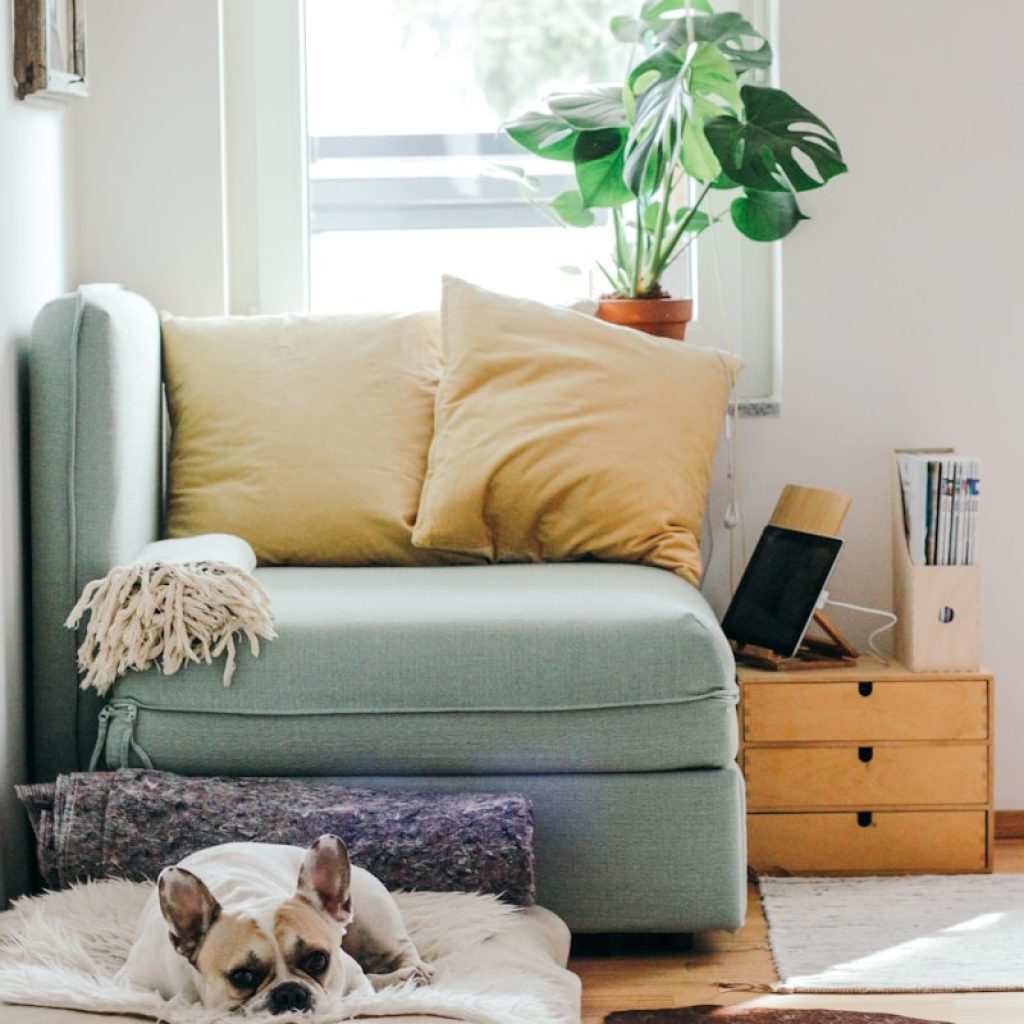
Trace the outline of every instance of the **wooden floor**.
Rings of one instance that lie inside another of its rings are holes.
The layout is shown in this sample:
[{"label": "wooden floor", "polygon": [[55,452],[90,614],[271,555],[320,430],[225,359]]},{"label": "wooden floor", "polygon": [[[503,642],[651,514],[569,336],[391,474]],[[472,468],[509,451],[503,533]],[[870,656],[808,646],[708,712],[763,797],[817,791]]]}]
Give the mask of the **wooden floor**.
[{"label": "wooden floor", "polygon": [[[957,1024],[1021,1024],[1024,1020],[1024,993],[845,996],[769,996],[729,990],[722,985],[766,985],[776,980],[767,940],[767,929],[755,886],[751,886],[747,924],[737,933],[713,933],[699,937],[694,951],[682,953],[575,958],[570,965],[583,981],[583,1024],[600,1024],[605,1014],[614,1010],[668,1007],[701,1004],[738,1004],[765,1007],[816,1007],[891,1013]],[[997,872],[1024,873],[1024,840],[997,841],[995,863]]]}]

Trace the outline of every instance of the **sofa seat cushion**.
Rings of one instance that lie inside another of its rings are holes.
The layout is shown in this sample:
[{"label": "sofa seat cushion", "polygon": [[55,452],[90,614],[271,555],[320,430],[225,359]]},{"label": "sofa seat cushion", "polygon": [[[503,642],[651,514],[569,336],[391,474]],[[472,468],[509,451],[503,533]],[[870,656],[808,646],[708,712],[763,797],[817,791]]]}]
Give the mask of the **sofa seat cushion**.
[{"label": "sofa seat cushion", "polygon": [[159,768],[265,774],[399,773],[636,771],[725,766],[737,752],[733,658],[712,611],[696,588],[675,574],[649,567],[598,563],[397,568],[269,568],[256,571],[274,603],[278,636],[255,660],[244,653],[232,687],[222,687],[217,666],[190,666],[171,679],[152,672],[131,675],[117,683],[114,697],[139,704],[135,736]]}]

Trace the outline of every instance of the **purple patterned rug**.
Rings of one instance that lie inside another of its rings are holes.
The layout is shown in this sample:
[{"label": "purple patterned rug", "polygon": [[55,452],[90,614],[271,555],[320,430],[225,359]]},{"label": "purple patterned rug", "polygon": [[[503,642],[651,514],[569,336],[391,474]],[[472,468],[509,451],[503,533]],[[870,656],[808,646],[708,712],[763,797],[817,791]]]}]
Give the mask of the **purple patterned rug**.
[{"label": "purple patterned rug", "polygon": [[528,906],[535,901],[532,808],[526,796],[514,793],[424,793],[357,789],[328,780],[263,778],[196,778],[149,770],[126,769],[110,773],[81,773],[59,776],[55,784],[18,787],[18,794],[29,814],[36,837],[40,871],[47,887],[55,889],[92,878],[121,877],[138,880],[155,878],[161,869],[204,847],[237,840],[307,845],[322,833],[334,833],[346,840],[353,862],[371,871],[391,889],[482,892],[502,895],[509,902]]},{"label": "purple patterned rug", "polygon": [[890,1014],[866,1013],[820,1009],[772,1009],[701,1005],[682,1008],[615,1012],[605,1016],[605,1024],[944,1024],[944,1022],[914,1018]]}]

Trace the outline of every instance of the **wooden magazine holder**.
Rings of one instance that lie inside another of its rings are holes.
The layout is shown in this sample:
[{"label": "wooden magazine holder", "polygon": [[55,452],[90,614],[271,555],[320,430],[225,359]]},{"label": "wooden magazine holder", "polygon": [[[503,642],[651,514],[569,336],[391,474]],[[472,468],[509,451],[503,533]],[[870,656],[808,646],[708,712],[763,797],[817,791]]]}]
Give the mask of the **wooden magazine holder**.
[{"label": "wooden magazine holder", "polygon": [[898,617],[895,635],[895,646],[897,659],[913,672],[977,672],[980,666],[980,568],[976,565],[956,566],[912,565],[908,550],[903,517],[903,497],[896,457],[903,451],[925,454],[946,455],[955,454],[953,447],[952,448],[898,449],[894,452],[892,477],[894,610]]}]

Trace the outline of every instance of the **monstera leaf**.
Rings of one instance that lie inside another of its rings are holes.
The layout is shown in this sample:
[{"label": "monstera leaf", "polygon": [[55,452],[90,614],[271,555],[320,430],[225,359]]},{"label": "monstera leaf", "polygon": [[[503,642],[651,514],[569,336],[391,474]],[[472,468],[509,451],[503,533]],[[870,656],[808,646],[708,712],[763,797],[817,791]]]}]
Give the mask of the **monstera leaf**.
[{"label": "monstera leaf", "polygon": [[[770,68],[774,56],[770,44],[741,14],[734,12],[692,17],[693,41],[709,43],[717,47],[730,62],[738,73],[753,70]],[[690,25],[684,17],[672,20],[660,35],[661,41],[671,47],[685,46],[690,40]]]},{"label": "monstera leaf", "polygon": [[730,64],[714,45],[699,43],[676,50],[663,46],[635,68],[629,78],[629,89],[636,98],[634,120],[626,150],[625,178],[634,194],[657,189],[679,149],[685,170],[701,180],[717,177],[719,170],[718,161],[702,129],[705,121],[721,114],[723,110],[740,111],[741,101],[736,75]]},{"label": "monstera leaf", "polygon": [[530,152],[543,157],[556,160],[571,161],[574,147],[579,133],[561,118],[550,112],[540,111],[529,111],[503,125],[503,130],[518,144]]},{"label": "monstera leaf", "polygon": [[[744,121],[732,116],[717,117],[704,125],[704,132],[727,177],[737,183],[756,190],[779,192],[805,191],[820,187],[833,177],[846,171],[838,143],[824,122],[781,90],[747,85],[741,91],[745,112]],[[800,153],[809,166],[813,166],[818,176],[814,178],[796,157]]]},{"label": "monstera leaf", "polygon": [[517,143],[534,154],[551,159],[570,161],[580,132],[614,128],[625,128],[628,124],[621,86],[611,84],[597,86],[576,92],[556,93],[546,98],[548,110],[535,110],[529,111],[505,123],[502,128]]},{"label": "monstera leaf", "polygon": [[582,194],[574,189],[562,193],[550,202],[551,207],[558,217],[566,224],[573,227],[591,227],[596,221],[595,215],[585,208]]},{"label": "monstera leaf", "polygon": [[610,128],[624,128],[628,125],[623,99],[623,90],[621,85],[608,84],[596,86],[586,90],[568,93],[556,93],[547,97],[546,101],[552,113],[572,128],[581,131],[589,131]]},{"label": "monstera leaf", "polygon": [[741,233],[752,240],[764,242],[776,241],[788,235],[801,220],[808,219],[799,209],[792,193],[745,191],[745,195],[734,200],[731,205],[730,211],[734,224]]},{"label": "monstera leaf", "polygon": [[617,207],[633,200],[634,196],[624,181],[624,155],[627,133],[624,128],[609,128],[596,131],[582,132],[577,139],[573,155],[576,171],[576,177],[585,207]]},{"label": "monstera leaf", "polygon": [[712,8],[708,0],[645,0],[638,16],[617,16],[612,18],[610,25],[612,33],[619,41],[633,43],[659,36],[673,26],[687,7],[706,14],[713,14]]}]

